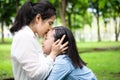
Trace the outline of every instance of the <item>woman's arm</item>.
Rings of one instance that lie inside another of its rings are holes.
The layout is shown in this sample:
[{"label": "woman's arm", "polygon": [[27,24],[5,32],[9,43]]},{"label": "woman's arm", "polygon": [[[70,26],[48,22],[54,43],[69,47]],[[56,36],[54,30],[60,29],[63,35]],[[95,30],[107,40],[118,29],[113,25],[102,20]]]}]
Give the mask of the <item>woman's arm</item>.
[{"label": "woman's arm", "polygon": [[[16,38],[18,39],[14,41],[11,52],[12,54],[12,59],[15,69],[16,69],[15,72],[20,73],[21,71],[21,70],[19,71],[17,70],[19,66],[20,67],[22,68],[22,72],[23,70],[27,75],[30,78],[36,80],[41,80],[45,79],[47,75],[48,75],[51,70],[53,66],[53,59],[52,59],[49,57],[45,58],[42,52],[42,50],[40,50],[39,42],[38,44],[37,41],[38,40],[32,39],[27,38],[27,39],[23,37],[18,37],[20,38]],[[17,62],[18,64],[15,63]]]}]

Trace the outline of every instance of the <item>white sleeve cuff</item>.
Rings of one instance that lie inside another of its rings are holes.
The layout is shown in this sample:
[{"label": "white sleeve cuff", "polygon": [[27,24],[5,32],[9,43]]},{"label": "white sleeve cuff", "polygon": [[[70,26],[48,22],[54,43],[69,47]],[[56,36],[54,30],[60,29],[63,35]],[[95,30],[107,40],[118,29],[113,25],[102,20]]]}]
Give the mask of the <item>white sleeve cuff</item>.
[{"label": "white sleeve cuff", "polygon": [[50,56],[47,56],[48,63],[52,63],[53,66],[54,61]]}]

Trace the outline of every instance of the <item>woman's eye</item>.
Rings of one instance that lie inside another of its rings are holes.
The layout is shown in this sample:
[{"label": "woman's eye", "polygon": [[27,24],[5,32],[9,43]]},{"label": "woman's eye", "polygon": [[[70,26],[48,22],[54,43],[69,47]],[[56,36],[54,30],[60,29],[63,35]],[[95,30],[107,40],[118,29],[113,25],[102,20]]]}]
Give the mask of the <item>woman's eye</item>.
[{"label": "woman's eye", "polygon": [[49,22],[49,25],[53,25],[53,22]]}]

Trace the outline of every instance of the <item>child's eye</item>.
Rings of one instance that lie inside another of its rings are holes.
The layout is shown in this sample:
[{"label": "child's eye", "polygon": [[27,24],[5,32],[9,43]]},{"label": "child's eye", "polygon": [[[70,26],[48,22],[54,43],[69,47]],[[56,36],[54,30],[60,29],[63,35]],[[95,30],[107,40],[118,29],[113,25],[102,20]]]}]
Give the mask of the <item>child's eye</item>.
[{"label": "child's eye", "polygon": [[47,38],[44,39],[47,40]]},{"label": "child's eye", "polygon": [[48,39],[46,37],[46,34],[43,38],[44,40]]},{"label": "child's eye", "polygon": [[45,38],[44,36],[43,40],[47,40],[46,36]]}]

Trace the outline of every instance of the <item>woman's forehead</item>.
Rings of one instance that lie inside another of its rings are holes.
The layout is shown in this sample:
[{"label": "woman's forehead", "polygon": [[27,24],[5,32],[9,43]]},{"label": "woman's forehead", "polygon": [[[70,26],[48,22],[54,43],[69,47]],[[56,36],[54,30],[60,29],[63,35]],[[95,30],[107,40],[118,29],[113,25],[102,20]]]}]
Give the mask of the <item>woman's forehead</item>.
[{"label": "woman's forehead", "polygon": [[46,20],[53,22],[55,21],[56,17],[57,16],[53,16],[47,19]]}]

